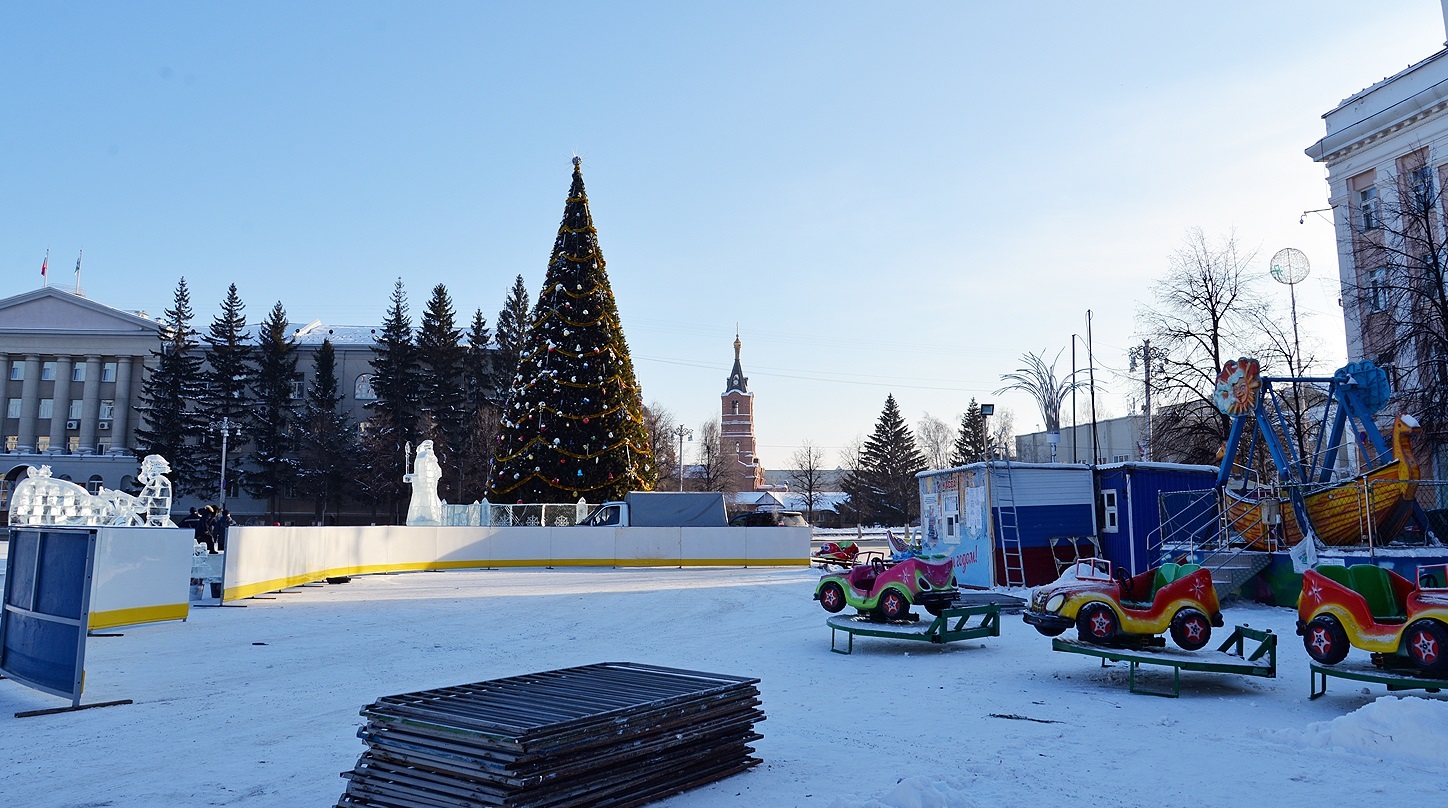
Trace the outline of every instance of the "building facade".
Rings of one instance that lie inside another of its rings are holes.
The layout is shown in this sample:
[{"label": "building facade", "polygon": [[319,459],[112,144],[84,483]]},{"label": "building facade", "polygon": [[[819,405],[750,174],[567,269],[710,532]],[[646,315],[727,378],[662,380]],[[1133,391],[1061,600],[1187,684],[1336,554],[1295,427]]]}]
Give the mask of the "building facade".
[{"label": "building facade", "polygon": [[[1414,336],[1427,314],[1420,307],[1442,292],[1423,285],[1442,287],[1447,259],[1444,189],[1448,184],[1448,49],[1443,50],[1345,99],[1324,115],[1326,135],[1305,152],[1325,167],[1338,249],[1339,276],[1349,361],[1369,360],[1389,371],[1396,392],[1412,396],[1422,392],[1425,382],[1448,386],[1448,357],[1443,356],[1442,340],[1423,340]],[[1433,477],[1448,478],[1448,441],[1442,434],[1430,435],[1426,455],[1433,455]]]},{"label": "building facade", "polygon": [[[153,352],[161,348],[161,323],[142,312],[121,311],[57,287],[45,287],[0,301],[0,422],[0,524],[8,514],[9,490],[32,468],[48,465],[54,476],[96,488],[127,489],[136,485],[135,432],[141,417],[137,406],[146,376],[156,362]],[[372,388],[372,361],[378,327],[363,326],[331,326],[315,321],[293,328],[298,360],[292,395],[299,405],[315,372],[314,358],[324,339],[332,342],[343,405],[352,422],[359,425],[368,417],[367,405],[377,398]],[[227,494],[227,503],[239,523],[258,522],[266,515],[267,505],[233,484]],[[284,522],[307,523],[312,519],[312,502],[289,496],[280,503]],[[175,504],[178,510],[220,499],[220,491],[209,496],[180,498]],[[246,451],[245,442],[231,445],[232,451]],[[350,521],[367,518],[359,512],[350,515]]]},{"label": "building facade", "polygon": [[[1093,425],[1089,422],[1061,428],[1053,456],[1051,434],[1043,431],[1016,436],[1016,461],[1031,463],[1080,463],[1101,465],[1112,463],[1145,461],[1147,421],[1145,415],[1130,415],[1122,417],[1100,420],[1094,426],[1095,438],[1093,451]],[[1178,462],[1170,458],[1151,458],[1166,462]]]}]

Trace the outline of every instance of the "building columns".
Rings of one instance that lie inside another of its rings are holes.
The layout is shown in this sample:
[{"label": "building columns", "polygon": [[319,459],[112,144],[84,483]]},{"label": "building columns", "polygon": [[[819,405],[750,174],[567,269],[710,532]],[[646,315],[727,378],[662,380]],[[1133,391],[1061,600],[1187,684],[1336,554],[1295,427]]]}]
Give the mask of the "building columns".
[{"label": "building columns", "polygon": [[133,356],[120,356],[118,362],[114,415],[112,425],[113,442],[111,446],[111,454],[129,454],[129,444],[128,435],[132,378]]},{"label": "building columns", "polygon": [[66,427],[69,414],[71,396],[73,357],[68,355],[61,355],[57,357],[53,397],[53,404],[50,428],[50,444],[46,453],[57,454],[64,454],[68,452],[67,438],[68,434]]},{"label": "building columns", "polygon": [[100,396],[100,380],[102,365],[101,356],[88,354],[85,358],[85,376],[82,397],[82,407],[79,449],[79,454],[94,454],[96,450],[96,438]]},{"label": "building columns", "polygon": [[36,454],[39,399],[39,388],[41,364],[39,355],[29,354],[24,357],[24,377],[22,385],[22,403],[19,423],[17,452],[24,454]]}]

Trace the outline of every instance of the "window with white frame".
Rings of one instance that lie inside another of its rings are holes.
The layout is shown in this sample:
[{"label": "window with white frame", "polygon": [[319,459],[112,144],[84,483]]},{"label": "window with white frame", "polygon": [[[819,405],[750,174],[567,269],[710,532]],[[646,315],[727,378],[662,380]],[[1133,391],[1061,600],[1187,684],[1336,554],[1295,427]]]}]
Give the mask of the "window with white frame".
[{"label": "window with white frame", "polygon": [[101,378],[101,382],[112,382],[116,381],[118,364],[114,362],[107,362],[102,365]]},{"label": "window with white frame", "polygon": [[49,398],[39,400],[39,405],[38,418],[43,419],[52,418],[54,413],[54,399]]},{"label": "window with white frame", "polygon": [[7,418],[17,419],[21,416],[22,400],[17,398],[12,398],[7,401],[6,414]]},{"label": "window with white frame", "polygon": [[24,380],[24,363],[16,362],[11,365],[9,378],[12,380]]},{"label": "window with white frame", "polygon": [[52,361],[42,363],[40,380],[45,381],[51,381],[56,378],[57,368],[57,363]]},{"label": "window with white frame", "polygon": [[100,400],[99,415],[100,420],[112,420],[114,416],[115,405],[114,400]]},{"label": "window with white frame", "polygon": [[1369,310],[1374,311],[1381,311],[1388,308],[1388,277],[1386,268],[1381,267],[1370,270],[1369,275]]},{"label": "window with white frame", "polygon": [[1380,226],[1378,193],[1375,186],[1371,186],[1358,191],[1358,204],[1361,227],[1363,231],[1375,230]]},{"label": "window with white frame", "polygon": [[1409,186],[1415,208],[1425,208],[1432,207],[1433,203],[1434,183],[1431,169],[1425,164],[1419,164],[1409,170]]},{"label": "window with white frame", "polygon": [[300,400],[304,398],[305,392],[305,378],[300,374],[296,374],[291,381],[290,400]]},{"label": "window with white frame", "polygon": [[1100,493],[1102,515],[1101,528],[1102,532],[1114,533],[1119,531],[1118,498],[1118,489],[1103,489]]},{"label": "window with white frame", "polygon": [[49,450],[50,446],[50,439],[48,435],[37,436],[36,443],[36,448],[38,452],[43,453]]},{"label": "window with white frame", "polygon": [[77,420],[82,419],[83,401],[77,400],[70,401],[68,417],[69,420]]},{"label": "window with white frame", "polygon": [[77,363],[73,365],[71,375],[71,381],[77,382],[81,382],[85,381],[86,375],[86,365],[82,363]]},{"label": "window with white frame", "polygon": [[102,487],[104,482],[101,476],[97,475],[92,475],[86,483],[86,488],[89,493],[93,495],[98,495]]}]

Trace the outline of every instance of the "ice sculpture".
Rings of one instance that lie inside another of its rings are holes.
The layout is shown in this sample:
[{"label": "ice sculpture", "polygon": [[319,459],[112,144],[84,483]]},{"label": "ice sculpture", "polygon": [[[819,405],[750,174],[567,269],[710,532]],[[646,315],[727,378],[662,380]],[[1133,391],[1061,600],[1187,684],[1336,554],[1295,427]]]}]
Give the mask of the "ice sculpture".
[{"label": "ice sculpture", "polygon": [[425,440],[418,445],[412,473],[404,474],[403,481],[412,485],[412,493],[406,520],[407,526],[428,525],[440,525],[443,521],[444,502],[439,497],[437,491],[441,475],[441,468],[434,452],[432,440]]},{"label": "ice sculpture", "polygon": [[11,497],[9,523],[13,526],[138,526],[175,527],[170,518],[172,491],[171,482],[164,475],[170,471],[169,463],[160,455],[148,455],[142,462],[138,479],[143,487],[139,495],[101,488],[97,494],[91,494],[82,485],[52,477],[50,465],[27,469],[27,478],[17,484]]}]

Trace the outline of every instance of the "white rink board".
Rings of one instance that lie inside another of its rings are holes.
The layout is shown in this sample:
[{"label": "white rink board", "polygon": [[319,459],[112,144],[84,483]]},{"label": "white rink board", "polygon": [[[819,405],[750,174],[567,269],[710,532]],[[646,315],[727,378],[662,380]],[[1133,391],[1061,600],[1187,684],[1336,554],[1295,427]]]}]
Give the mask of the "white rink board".
[{"label": "white rink board", "polygon": [[187,529],[147,527],[98,527],[95,564],[91,589],[90,628],[99,629],[153,622],[184,619],[189,615],[191,566],[195,544],[193,531]]},{"label": "white rink board", "polygon": [[402,571],[525,566],[803,566],[808,565],[810,528],[670,528],[522,527],[331,526],[327,527],[234,527],[229,530],[224,580],[225,600],[241,598],[335,576]]}]

